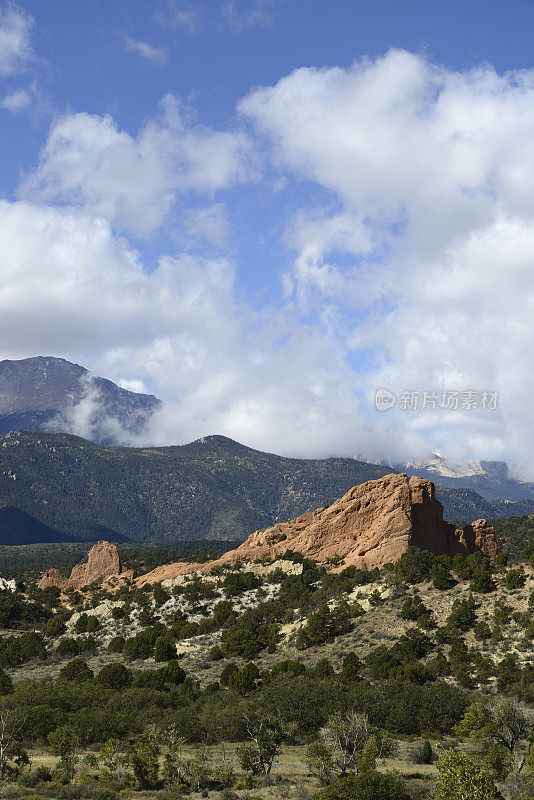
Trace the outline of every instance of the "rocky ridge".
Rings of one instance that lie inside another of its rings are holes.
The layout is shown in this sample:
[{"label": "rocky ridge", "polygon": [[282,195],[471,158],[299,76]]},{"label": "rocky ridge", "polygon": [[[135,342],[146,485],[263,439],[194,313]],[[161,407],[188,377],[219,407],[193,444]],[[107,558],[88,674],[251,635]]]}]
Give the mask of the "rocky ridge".
[{"label": "rocky ridge", "polygon": [[302,515],[291,521],[282,523],[254,532],[237,548],[224,554],[220,559],[202,564],[192,564],[180,562],[159,567],[138,579],[139,584],[170,580],[192,572],[206,573],[217,567],[240,562],[264,562],[279,558],[288,550],[294,551],[321,564],[332,564],[335,570],[351,566],[368,570],[396,562],[411,545],[440,555],[470,554],[479,551],[493,560],[499,551],[494,531],[484,520],[477,520],[462,530],[456,530],[454,526],[443,520],[443,508],[435,496],[434,484],[426,479],[399,474],[392,474],[354,487],[332,504]]},{"label": "rocky ridge", "polygon": [[[254,532],[239,547],[224,554],[221,558],[201,564],[179,562],[161,566],[137,579],[137,585],[175,580],[181,576],[196,572],[205,574],[218,567],[229,566],[238,562],[268,562],[281,557],[288,550],[296,552],[321,564],[331,564],[335,570],[351,566],[369,570],[395,562],[412,546],[431,551],[437,555],[469,554],[479,551],[492,560],[497,556],[498,548],[494,530],[483,520],[477,520],[460,531],[443,519],[443,508],[435,496],[434,484],[427,479],[398,474],[391,474],[354,487],[332,504],[285,522]],[[74,567],[68,580],[52,567],[41,579],[39,587],[57,586],[64,591],[81,588],[95,581],[105,581],[109,588],[111,580],[133,579],[133,574],[122,571],[116,546],[102,540],[90,550],[87,563]]]}]

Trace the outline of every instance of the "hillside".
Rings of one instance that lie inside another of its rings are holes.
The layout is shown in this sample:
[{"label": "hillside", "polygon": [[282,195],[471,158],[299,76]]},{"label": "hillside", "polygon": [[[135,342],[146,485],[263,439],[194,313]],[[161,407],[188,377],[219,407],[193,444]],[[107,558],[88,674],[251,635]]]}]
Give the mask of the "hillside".
[{"label": "hillside", "polygon": [[0,507],[0,541],[3,545],[14,546],[28,545],[38,543],[62,543],[79,541],[74,537],[70,536],[48,526],[26,513],[17,508],[9,507]]},{"label": "hillside", "polygon": [[[0,442],[0,506],[15,507],[48,526],[77,539],[91,540],[184,541],[200,539],[243,539],[254,530],[289,519],[333,501],[353,486],[386,475],[391,469],[347,458],[312,460],[291,459],[254,450],[224,437],[210,435],[188,445],[145,449],[104,447],[71,435],[23,432],[7,434]],[[478,518],[495,518],[501,515],[498,505],[489,503],[472,491],[448,489],[436,492],[444,506],[446,519],[466,523]],[[516,505],[508,502],[501,512],[512,517]]]},{"label": "hillside", "polygon": [[[12,782],[29,785],[24,770],[11,772],[7,797],[72,797],[80,794],[54,793],[62,762],[50,759],[48,744],[58,730],[72,737],[76,751],[70,780],[82,782],[87,800],[116,800],[125,794],[144,800],[209,797],[236,800],[238,789],[251,789],[258,800],[317,798],[325,777],[311,757],[321,742],[333,747],[323,732],[337,721],[353,720],[364,733],[357,756],[368,741],[386,744],[373,760],[378,770],[399,769],[392,795],[371,794],[372,800],[431,800],[436,758],[444,746],[471,755],[483,764],[485,750],[475,746],[468,723],[481,704],[505,703],[516,733],[512,750],[518,761],[526,756],[532,731],[530,707],[534,698],[533,642],[534,570],[529,564],[516,569],[476,556],[437,556],[411,547],[394,566],[367,572],[350,567],[337,574],[306,559],[282,557],[269,564],[246,563],[194,577],[188,576],[144,586],[125,583],[115,595],[97,585],[69,593],[60,606],[52,591],[5,592],[0,610],[0,678],[10,706],[27,719],[25,732],[36,751],[34,764],[55,766],[55,773],[41,771],[35,782],[40,794],[21,794]],[[246,757],[259,720],[267,733],[279,734],[272,782]],[[513,762],[506,754],[497,778],[504,797],[531,798],[532,774],[512,772]],[[153,793],[144,792],[143,777],[120,769],[132,752],[146,755],[146,742],[156,741]],[[179,742],[178,764],[184,791],[170,794],[168,788],[173,742]],[[111,751],[118,767],[102,776],[102,763]],[[202,791],[197,791],[199,778],[194,759],[202,763]],[[425,738],[430,757],[421,761],[419,751]],[[508,793],[519,786],[523,795]]]},{"label": "hillside", "polygon": [[527,514],[526,515],[504,519],[496,519],[491,522],[496,532],[501,550],[507,555],[511,561],[519,561],[530,558],[534,555],[534,514]]},{"label": "hillside", "polygon": [[329,459],[310,461],[285,458],[253,450],[223,437],[207,437],[187,445],[152,449],[106,448],[69,435],[55,434],[17,433],[7,435],[0,443],[0,504],[15,506],[57,529],[87,539],[110,538],[110,532],[135,540],[243,539],[252,531],[333,501],[354,485],[386,474],[389,469],[350,459]]}]

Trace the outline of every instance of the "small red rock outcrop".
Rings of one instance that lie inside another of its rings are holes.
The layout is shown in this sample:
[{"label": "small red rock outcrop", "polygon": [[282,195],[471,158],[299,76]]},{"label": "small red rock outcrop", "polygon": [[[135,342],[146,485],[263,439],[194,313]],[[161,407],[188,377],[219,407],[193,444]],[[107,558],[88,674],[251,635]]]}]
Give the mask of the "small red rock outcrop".
[{"label": "small red rock outcrop", "polygon": [[220,559],[202,564],[177,563],[159,567],[138,579],[140,583],[155,582],[194,572],[206,573],[215,567],[239,561],[247,562],[271,560],[282,555],[288,550],[293,550],[321,564],[334,563],[341,569],[351,565],[364,569],[373,569],[398,560],[411,545],[438,554],[472,553],[478,550],[493,559],[498,550],[494,531],[481,519],[461,531],[443,520],[443,508],[435,496],[434,484],[429,480],[417,477],[408,478],[406,474],[392,474],[354,487],[331,505],[300,516],[294,520],[254,532],[238,548],[223,555]]},{"label": "small red rock outcrop", "polygon": [[457,553],[468,554],[478,551],[480,551],[491,560],[494,560],[498,554],[498,545],[495,533],[494,528],[487,525],[486,519],[479,519],[466,526],[463,530],[458,530],[454,531],[454,535],[449,542],[449,553],[453,555]]},{"label": "small red rock outcrop", "polygon": [[95,581],[112,583],[117,580],[133,579],[133,571],[124,571],[121,566],[117,546],[106,541],[100,541],[89,550],[87,562],[76,565],[72,570],[68,579],[63,576],[54,568],[49,569],[43,576],[39,584],[39,588],[44,589],[54,585],[65,592],[70,589],[79,590]]}]

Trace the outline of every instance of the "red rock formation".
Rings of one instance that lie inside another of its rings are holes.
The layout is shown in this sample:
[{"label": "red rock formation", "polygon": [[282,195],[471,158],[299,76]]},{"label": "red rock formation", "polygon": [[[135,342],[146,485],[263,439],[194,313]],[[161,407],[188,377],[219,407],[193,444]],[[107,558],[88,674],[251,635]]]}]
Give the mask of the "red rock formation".
[{"label": "red rock formation", "polygon": [[68,579],[61,574],[56,568],[51,568],[45,572],[38,585],[39,589],[45,589],[51,587],[56,587],[64,591],[68,588]]},{"label": "red rock formation", "polygon": [[487,525],[486,519],[479,519],[466,526],[463,530],[457,530],[449,534],[449,553],[452,555],[459,553],[466,555],[478,551],[482,553],[491,560],[494,560],[498,553],[498,545],[495,533],[494,528]]},{"label": "red rock formation", "polygon": [[[438,554],[467,554],[479,551],[493,560],[498,551],[494,530],[486,525],[486,520],[477,520],[460,532],[443,520],[443,508],[435,497],[434,485],[431,481],[417,477],[408,478],[406,474],[392,474],[352,488],[341,498],[328,507],[304,514],[292,521],[277,524],[269,528],[255,532],[238,548],[223,555],[220,559],[201,564],[181,563],[164,565],[139,578],[138,585],[172,579],[192,572],[209,573],[213,568],[237,562],[269,561],[281,556],[288,550],[293,550],[321,564],[333,563],[338,570],[351,565],[367,570],[397,561],[411,545]],[[87,562],[74,567],[68,580],[52,568],[41,578],[40,587],[57,586],[63,591],[81,588],[97,581],[111,589],[126,578],[133,579],[133,573],[122,571],[116,546],[107,542],[100,542],[90,549]]]},{"label": "red rock formation", "polygon": [[339,569],[352,565],[365,569],[372,569],[398,560],[411,545],[438,554],[470,553],[479,550],[492,559],[497,553],[497,545],[493,529],[485,527],[485,521],[478,521],[464,531],[455,531],[454,527],[443,520],[443,507],[435,497],[434,485],[431,481],[417,477],[408,478],[406,474],[392,474],[354,487],[330,506],[302,515],[290,522],[279,523],[269,528],[255,532],[238,548],[225,554],[216,561],[199,564],[179,563],[160,567],[137,580],[142,583],[171,579],[195,571],[206,573],[214,567],[241,561],[270,560],[280,556],[287,550],[297,551],[321,564],[340,562]]},{"label": "red rock formation", "polygon": [[43,576],[38,587],[42,589],[55,585],[63,591],[71,589],[79,590],[95,581],[104,582],[117,582],[112,579],[133,579],[133,571],[122,571],[117,546],[105,541],[100,541],[89,550],[87,562],[74,566],[68,579],[63,576],[54,568],[47,571]]}]

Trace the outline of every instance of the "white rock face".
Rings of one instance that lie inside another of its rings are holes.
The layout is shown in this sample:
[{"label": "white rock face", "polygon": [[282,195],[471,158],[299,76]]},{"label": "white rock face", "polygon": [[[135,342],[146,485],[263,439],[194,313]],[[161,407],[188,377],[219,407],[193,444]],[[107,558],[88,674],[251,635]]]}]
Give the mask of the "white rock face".
[{"label": "white rock face", "polygon": [[14,592],[16,589],[16,580],[10,580],[0,577],[0,591],[4,591],[6,590]]}]

